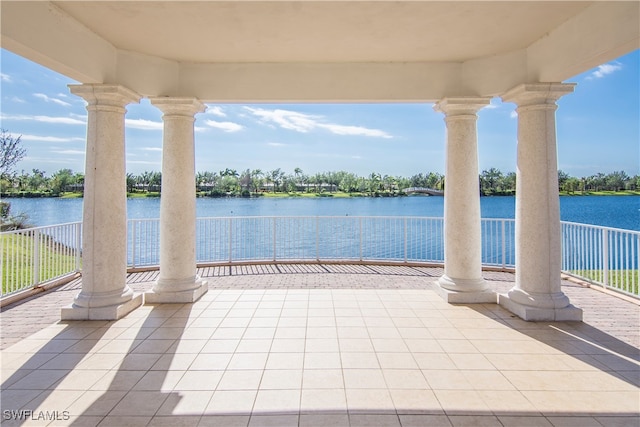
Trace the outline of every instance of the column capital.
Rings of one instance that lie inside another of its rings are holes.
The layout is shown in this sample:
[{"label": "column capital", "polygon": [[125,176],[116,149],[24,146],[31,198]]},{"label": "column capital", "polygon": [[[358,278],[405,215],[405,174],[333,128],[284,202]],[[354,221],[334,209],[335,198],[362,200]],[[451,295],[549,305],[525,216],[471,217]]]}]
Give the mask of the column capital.
[{"label": "column capital", "polygon": [[186,97],[151,97],[149,99],[152,105],[153,105],[162,111],[164,115],[173,115],[194,117],[195,114],[204,112],[207,108],[205,104],[200,101],[196,98]]},{"label": "column capital", "polygon": [[124,107],[131,103],[138,103],[142,97],[139,94],[123,86],[111,84],[73,84],[68,86],[71,93],[80,97],[87,101],[89,106],[96,105],[102,105],[116,107]]},{"label": "column capital", "polygon": [[481,109],[489,104],[491,99],[490,97],[452,97],[450,98],[444,98],[436,103],[433,107],[435,111],[444,113],[447,117],[463,115],[474,115]]},{"label": "column capital", "polygon": [[563,96],[574,92],[575,83],[525,83],[519,85],[504,93],[500,98],[505,102],[511,102],[516,104],[520,107],[525,106],[546,104],[555,105],[556,101]]}]

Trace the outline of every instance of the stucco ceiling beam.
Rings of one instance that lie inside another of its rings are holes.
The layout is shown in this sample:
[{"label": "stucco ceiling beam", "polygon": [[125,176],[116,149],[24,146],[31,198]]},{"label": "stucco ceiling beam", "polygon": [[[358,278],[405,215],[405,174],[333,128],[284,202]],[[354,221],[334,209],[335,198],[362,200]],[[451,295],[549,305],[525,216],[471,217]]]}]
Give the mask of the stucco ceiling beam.
[{"label": "stucco ceiling beam", "polygon": [[89,83],[105,83],[114,81],[116,68],[116,48],[51,3],[39,1],[2,1],[2,37],[0,43],[2,47],[80,82]]},{"label": "stucco ceiling beam", "polygon": [[561,81],[611,60],[640,47],[640,3],[633,1],[607,1],[596,2],[582,12],[565,22],[530,46],[527,51],[529,73],[527,81],[555,82]]},{"label": "stucco ceiling beam", "polygon": [[449,96],[474,95],[467,90],[461,79],[461,64],[457,63],[226,63],[222,64],[181,64],[179,92],[182,96],[193,96],[208,102],[431,102]]},{"label": "stucco ceiling beam", "polygon": [[474,94],[481,96],[497,96],[509,89],[527,80],[527,59],[525,50],[523,49],[517,51],[499,55],[467,61],[462,64],[462,78]]},{"label": "stucco ceiling beam", "polygon": [[117,54],[117,79],[118,83],[126,87],[132,88],[137,92],[145,96],[179,96],[178,88],[180,65],[178,62],[147,55],[127,51],[119,50]]}]

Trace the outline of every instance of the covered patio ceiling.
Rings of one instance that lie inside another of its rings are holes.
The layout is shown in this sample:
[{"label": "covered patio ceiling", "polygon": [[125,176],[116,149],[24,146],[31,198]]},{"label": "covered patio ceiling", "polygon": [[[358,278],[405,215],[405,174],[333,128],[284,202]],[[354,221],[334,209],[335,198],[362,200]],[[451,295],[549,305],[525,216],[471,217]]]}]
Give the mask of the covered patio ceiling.
[{"label": "covered patio ceiling", "polygon": [[496,96],[523,82],[559,82],[640,47],[639,2],[569,2],[309,1],[209,1],[179,2],[129,1],[2,1],[2,47],[84,83],[119,83],[145,96],[194,96],[206,102],[352,101],[434,101],[447,96]]}]

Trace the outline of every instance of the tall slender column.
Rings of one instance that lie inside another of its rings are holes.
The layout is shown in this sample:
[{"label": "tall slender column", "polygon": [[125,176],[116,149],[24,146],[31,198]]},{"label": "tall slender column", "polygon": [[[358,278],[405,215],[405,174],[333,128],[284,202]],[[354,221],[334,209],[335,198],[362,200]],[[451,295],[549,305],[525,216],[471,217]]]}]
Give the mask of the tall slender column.
[{"label": "tall slender column", "polygon": [[88,113],[84,196],[83,205],[83,242],[82,289],[71,306],[63,308],[61,315],[63,320],[81,320],[96,319],[111,320],[120,318],[142,304],[142,294],[136,294],[126,285],[127,249],[126,178],[125,157],[125,106],[140,99],[139,95],[121,86],[98,84],[69,85],[70,92],[88,101],[87,109]]},{"label": "tall slender column", "polygon": [[207,282],[200,279],[196,273],[196,230],[194,128],[195,114],[202,112],[207,108],[195,98],[170,98],[156,97],[149,101],[163,112],[164,131],[163,135],[162,184],[160,216],[160,268],[159,277],[152,290],[145,294],[145,301],[152,303],[181,303],[196,302],[208,289]]},{"label": "tall slender column", "polygon": [[573,92],[575,84],[549,83],[521,84],[501,96],[505,102],[517,103],[518,128],[516,199],[516,249],[516,284],[506,295],[499,295],[499,304],[525,320],[550,321],[582,320],[582,311],[571,305],[568,298],[561,290],[561,232],[559,204],[555,112],[557,108],[556,102],[561,96]]},{"label": "tall slender column", "polygon": [[496,294],[488,289],[488,285],[482,277],[481,250],[481,224],[477,144],[477,111],[489,104],[490,98],[465,97],[461,98],[445,98],[434,106],[435,111],[444,112],[447,129],[444,209],[445,239],[444,245],[445,255],[444,275],[438,280],[439,292],[444,299],[453,303],[496,302]]}]

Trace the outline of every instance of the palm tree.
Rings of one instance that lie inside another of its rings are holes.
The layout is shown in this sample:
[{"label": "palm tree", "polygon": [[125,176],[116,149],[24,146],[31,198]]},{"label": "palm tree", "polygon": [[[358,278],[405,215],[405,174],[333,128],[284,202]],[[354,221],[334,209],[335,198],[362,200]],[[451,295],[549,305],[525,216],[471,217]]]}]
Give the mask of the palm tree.
[{"label": "palm tree", "polygon": [[52,189],[55,195],[63,192],[67,190],[70,185],[74,183],[73,174],[72,170],[66,168],[58,171],[53,175],[52,180]]},{"label": "palm tree", "polygon": [[262,170],[260,169],[255,169],[251,171],[251,175],[252,181],[254,188],[254,192],[256,192],[257,193],[259,189],[262,185],[264,180],[264,174]]},{"label": "palm tree", "polygon": [[241,189],[241,191],[245,191],[246,190],[247,192],[251,189],[252,185],[252,177],[250,169],[246,169],[240,176],[239,181]]},{"label": "palm tree", "polygon": [[425,185],[427,188],[436,189],[442,189],[441,186],[444,176],[438,173],[430,172],[425,178]]},{"label": "palm tree", "polygon": [[196,189],[197,191],[201,191],[201,186],[204,185],[206,178],[206,176],[204,172],[197,172],[195,177]]},{"label": "palm tree", "polygon": [[606,176],[606,185],[608,190],[617,191],[625,189],[625,185],[629,178],[625,171],[615,171]]},{"label": "palm tree", "polygon": [[160,172],[155,171],[151,173],[149,180],[149,187],[153,186],[153,188],[159,192],[161,191],[162,177],[162,176],[161,172]]},{"label": "palm tree", "polygon": [[32,169],[32,175],[28,177],[27,182],[28,180],[28,185],[29,189],[33,191],[37,191],[42,189],[46,186],[47,180],[45,176],[46,172],[42,171],[38,169]]},{"label": "palm tree", "polygon": [[132,173],[127,173],[126,178],[126,182],[127,192],[130,193],[134,192],[135,186],[137,181],[136,176]]},{"label": "palm tree", "polygon": [[269,172],[268,173],[269,176],[274,185],[274,193],[276,190],[280,185],[281,181],[286,173],[282,172],[280,168],[275,169]]},{"label": "palm tree", "polygon": [[380,189],[381,175],[375,172],[372,172],[369,176],[369,191],[372,195],[377,193]]},{"label": "palm tree", "polygon": [[309,192],[310,178],[308,175],[304,174],[302,174],[301,179],[301,183],[303,184],[304,188],[304,192],[307,193]]},{"label": "palm tree", "polygon": [[296,189],[300,185],[301,177],[303,174],[303,172],[301,168],[297,167],[294,170],[295,179]]},{"label": "palm tree", "polygon": [[149,187],[151,180],[152,176],[152,172],[146,171],[145,171],[139,175],[138,180],[139,184],[142,185],[143,191],[149,191]]},{"label": "palm tree", "polygon": [[502,179],[502,172],[495,168],[491,168],[491,169],[483,171],[480,177],[481,188],[484,195],[494,193],[499,191],[498,184]]}]

